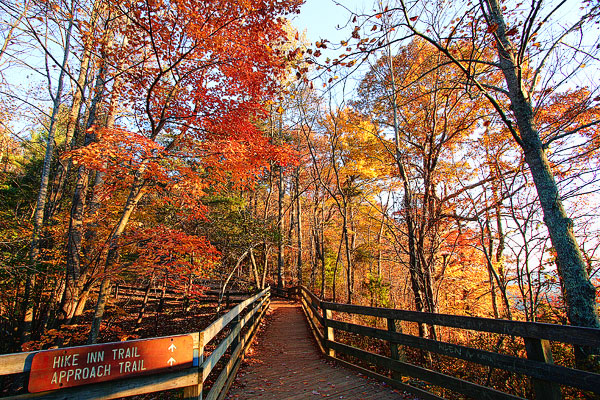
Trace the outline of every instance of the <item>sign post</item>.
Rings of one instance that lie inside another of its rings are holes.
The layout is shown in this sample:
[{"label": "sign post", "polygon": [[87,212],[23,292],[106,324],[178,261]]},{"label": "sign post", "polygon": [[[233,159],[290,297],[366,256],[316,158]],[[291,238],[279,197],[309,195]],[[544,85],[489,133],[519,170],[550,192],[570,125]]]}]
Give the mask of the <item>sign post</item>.
[{"label": "sign post", "polygon": [[31,366],[28,389],[32,393],[58,389],[124,378],[158,373],[192,367],[193,363],[193,339],[191,335],[181,335],[169,337],[128,341],[43,351],[34,355]]}]

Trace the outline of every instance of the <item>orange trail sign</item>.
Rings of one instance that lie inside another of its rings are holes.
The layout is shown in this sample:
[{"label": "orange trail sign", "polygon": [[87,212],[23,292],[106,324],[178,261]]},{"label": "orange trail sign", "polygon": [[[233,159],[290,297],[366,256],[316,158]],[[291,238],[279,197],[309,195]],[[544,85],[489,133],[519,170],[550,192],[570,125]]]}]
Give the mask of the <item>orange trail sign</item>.
[{"label": "orange trail sign", "polygon": [[28,387],[29,392],[40,392],[135,376],[159,373],[171,370],[187,368],[193,366],[193,340],[191,334],[178,336],[120,342],[42,351],[34,355],[32,361]]}]

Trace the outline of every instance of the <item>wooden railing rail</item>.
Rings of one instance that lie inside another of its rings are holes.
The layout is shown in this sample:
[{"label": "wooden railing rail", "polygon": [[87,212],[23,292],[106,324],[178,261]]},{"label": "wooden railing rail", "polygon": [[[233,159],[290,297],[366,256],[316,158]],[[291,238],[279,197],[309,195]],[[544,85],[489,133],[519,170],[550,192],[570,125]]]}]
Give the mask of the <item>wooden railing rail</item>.
[{"label": "wooden railing rail", "polygon": [[299,294],[299,288],[295,286],[294,287],[280,288],[275,287],[271,288],[271,291],[273,296],[285,298],[290,299],[297,297]]},{"label": "wooden railing rail", "polygon": [[[208,400],[219,400],[224,398],[232,382],[244,356],[270,303],[270,288],[267,288],[237,305],[201,332],[190,333],[193,340],[193,367],[180,370],[163,372],[157,374],[128,378],[45,392],[23,394],[2,398],[6,399],[34,399],[38,398],[49,399],[111,399],[174,389],[184,388],[184,399],[202,399],[204,391]],[[30,372],[33,356],[40,352],[27,352],[14,354],[0,355],[0,375],[5,375]],[[207,392],[203,389],[204,383],[212,370],[229,348],[232,348],[231,354],[221,372]],[[231,326],[230,332],[205,359],[204,355],[205,346],[227,326]]]},{"label": "wooden railing rail", "polygon": [[[122,297],[126,297],[138,299],[145,297],[146,289],[137,287],[122,285],[116,285],[112,287],[114,298]],[[174,302],[180,302],[185,301],[186,297],[185,293],[172,290],[166,290],[164,298],[160,288],[154,288],[148,293],[148,300],[160,300],[162,297],[165,301]],[[222,294],[228,308],[231,303],[239,303],[255,293],[255,292],[232,290],[227,290]],[[194,303],[203,303],[218,302],[221,297],[221,292],[218,290],[210,289],[204,291],[201,296],[193,296]],[[91,290],[91,293],[97,293],[98,289]]]},{"label": "wooden railing rail", "polygon": [[[405,362],[401,346],[407,346],[527,376],[531,379],[536,399],[562,399],[560,384],[595,393],[600,395],[600,374],[554,365],[549,340],[581,346],[600,347],[600,330],[596,329],[540,323],[528,323],[524,322],[417,312],[401,310],[343,304],[321,301],[306,288],[302,286],[300,296],[303,308],[316,339],[325,355],[362,372],[427,399],[441,399],[436,395],[401,381],[402,376],[413,378],[478,399],[520,399],[520,397],[445,374]],[[512,356],[461,345],[439,341],[402,333],[398,321],[406,321],[521,337],[524,339],[527,358]],[[387,357],[335,341],[335,330],[381,340],[389,344],[391,357]],[[387,319],[387,329],[355,324],[334,319],[333,312],[363,315]],[[340,353],[390,372],[391,378],[339,359],[335,353]]]}]

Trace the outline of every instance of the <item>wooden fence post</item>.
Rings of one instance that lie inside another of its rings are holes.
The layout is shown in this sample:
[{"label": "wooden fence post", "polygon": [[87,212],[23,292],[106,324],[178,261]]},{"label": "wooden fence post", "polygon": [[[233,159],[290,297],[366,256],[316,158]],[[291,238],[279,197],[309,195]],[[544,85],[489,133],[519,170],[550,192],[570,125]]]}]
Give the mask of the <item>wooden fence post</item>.
[{"label": "wooden fence post", "polygon": [[[390,341],[389,344],[390,348],[391,358],[395,360],[400,360],[404,361],[405,357],[404,356],[404,352],[401,350],[399,345]],[[387,318],[387,330],[390,332],[397,332],[402,333],[401,327],[396,327],[396,320],[392,318]],[[392,371],[392,378],[398,380],[402,379],[402,374],[397,371]]]},{"label": "wooden fence post", "polygon": [[[231,349],[236,349],[238,345],[240,340],[241,330],[240,331],[235,337],[230,345]],[[231,328],[232,330],[236,328],[236,327],[240,322],[240,318],[241,320],[240,314],[238,314],[232,319],[231,324]],[[251,307],[255,307],[255,304],[252,304]]]},{"label": "wooden fence post", "polygon": [[[553,364],[553,359],[550,345],[548,340],[524,337],[524,340],[528,359],[539,361],[550,364]],[[554,382],[531,378],[536,399],[541,400],[561,400],[562,396],[560,386]]]},{"label": "wooden fence post", "polygon": [[194,349],[194,366],[198,366],[197,367],[198,384],[192,386],[184,387],[183,400],[202,400],[203,396],[203,367],[202,367],[204,360],[204,332],[199,332],[198,345],[198,349]]},{"label": "wooden fence post", "polygon": [[325,341],[324,346],[327,352],[327,355],[331,357],[335,357],[335,351],[328,346],[327,341],[334,341],[334,328],[327,326],[327,321],[332,319],[332,311],[323,307],[323,315],[324,337]]}]

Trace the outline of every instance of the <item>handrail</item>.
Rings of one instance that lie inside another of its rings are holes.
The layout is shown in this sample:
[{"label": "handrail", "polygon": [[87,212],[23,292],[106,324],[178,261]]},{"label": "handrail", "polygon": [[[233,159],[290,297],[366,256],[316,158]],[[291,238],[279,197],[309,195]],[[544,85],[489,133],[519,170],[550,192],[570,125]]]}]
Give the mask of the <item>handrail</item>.
[{"label": "handrail", "polygon": [[[318,343],[325,355],[352,368],[425,398],[441,398],[431,393],[400,381],[403,375],[458,392],[474,398],[507,399],[516,399],[520,397],[408,363],[402,357],[400,346],[407,346],[527,376],[531,379],[536,399],[562,399],[560,384],[600,394],[600,374],[559,366],[553,364],[549,340],[577,345],[600,347],[600,329],[538,323],[532,323],[484,318],[438,314],[335,303],[322,301],[305,287],[300,287],[300,295],[303,309]],[[522,337],[525,343],[527,358],[517,357],[402,333],[395,321],[407,321]],[[387,357],[335,341],[335,330],[347,332],[384,341],[390,346],[391,357]],[[387,330],[333,319],[333,312],[364,315],[387,319]],[[392,378],[380,374],[338,358],[336,352],[390,371]]]},{"label": "handrail", "polygon": [[[36,398],[53,399],[109,399],[180,388],[184,388],[184,399],[203,399],[203,386],[209,374],[228,349],[232,348],[231,356],[210,389],[206,394],[206,400],[222,399],[231,385],[247,349],[256,334],[259,325],[270,303],[270,287],[266,289],[237,305],[202,331],[190,334],[193,340],[194,366],[180,370],[91,384],[58,390],[5,397],[2,399],[32,399]],[[5,375],[30,372],[32,360],[37,351],[23,353],[0,355],[0,375]],[[204,358],[204,347],[232,322],[234,323],[228,335],[217,346],[208,357]],[[248,327],[242,336],[242,329]]]},{"label": "handrail", "polygon": [[362,306],[328,302],[323,302],[323,307],[335,311],[415,322],[465,329],[518,336],[557,341],[586,346],[600,347],[600,335],[598,329],[565,325],[543,323],[493,319],[488,318],[440,314],[374,307]]}]

